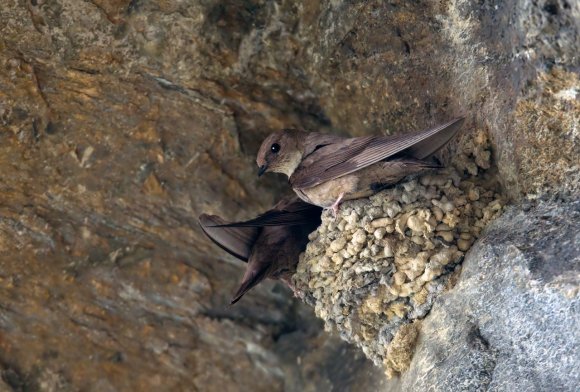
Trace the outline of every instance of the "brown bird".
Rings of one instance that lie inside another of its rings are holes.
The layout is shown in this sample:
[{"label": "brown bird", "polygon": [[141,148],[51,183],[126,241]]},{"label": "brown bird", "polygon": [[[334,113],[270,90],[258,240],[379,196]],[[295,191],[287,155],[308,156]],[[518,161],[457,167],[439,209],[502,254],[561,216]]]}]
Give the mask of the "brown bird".
[{"label": "brown bird", "polygon": [[241,260],[247,262],[247,266],[239,288],[231,300],[231,304],[235,303],[248,291],[266,278],[280,279],[287,282],[294,270],[298,261],[299,254],[304,251],[308,242],[308,236],[320,223],[321,208],[304,202],[295,197],[283,199],[270,210],[254,219],[242,222],[228,223],[219,216],[203,214],[199,217],[201,228],[210,239],[224,250]]},{"label": "brown bird", "polygon": [[393,136],[371,136],[348,138],[327,134],[288,129],[273,133],[264,140],[257,155],[257,163],[259,167],[259,176],[266,172],[285,173],[289,178],[289,183],[300,198],[308,203],[332,209],[336,215],[341,201],[367,197],[392,184],[396,183],[406,176],[433,168],[441,168],[438,164],[425,160],[446,144],[456,133],[463,122],[463,118],[457,118],[442,125],[419,132]]}]

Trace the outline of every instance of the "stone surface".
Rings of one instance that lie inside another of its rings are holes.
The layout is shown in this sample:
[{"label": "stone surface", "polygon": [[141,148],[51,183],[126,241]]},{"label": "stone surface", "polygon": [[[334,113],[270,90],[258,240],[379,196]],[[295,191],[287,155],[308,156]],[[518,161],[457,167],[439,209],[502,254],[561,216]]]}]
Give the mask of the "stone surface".
[{"label": "stone surface", "polygon": [[[218,213],[232,219],[248,218],[271,205],[279,188],[273,180],[257,181],[252,156],[243,149],[259,132],[248,132],[239,124],[257,118],[278,126],[297,113],[283,96],[277,106],[265,94],[277,94],[273,89],[246,87],[237,92],[226,92],[236,85],[239,37],[252,30],[253,10],[223,8],[219,2],[196,4],[185,2],[103,1],[57,1],[6,1],[0,8],[0,345],[0,371],[4,384],[15,390],[128,390],[239,390],[240,384],[254,390],[313,390],[375,382],[380,374],[361,355],[323,332],[318,322],[279,285],[267,284],[233,308],[226,305],[242,274],[242,267],[208,243],[198,228],[196,217],[202,212]],[[271,116],[264,108],[273,107]]]},{"label": "stone surface", "polygon": [[449,1],[427,2],[394,1],[136,0],[4,0],[0,9],[0,316],[0,363],[6,388],[53,390],[136,390],[142,387],[190,390],[238,390],[240,384],[255,390],[311,390],[362,388],[377,390],[375,373],[361,360],[350,363],[352,355],[321,332],[312,318],[277,285],[264,285],[233,308],[225,307],[242,269],[211,246],[197,228],[195,218],[200,212],[218,213],[230,219],[245,219],[271,206],[284,187],[274,176],[256,181],[253,157],[264,135],[286,125],[355,135],[402,132],[441,122],[461,113],[467,116],[460,147],[482,131],[491,135],[494,164],[506,193],[516,200],[550,192],[571,201],[578,195],[578,136],[579,2],[566,0]]},{"label": "stone surface", "polygon": [[511,208],[490,226],[485,234],[466,255],[460,278],[454,288],[437,299],[429,316],[423,322],[414,357],[410,369],[399,381],[402,390],[462,391],[490,390],[495,391],[575,391],[580,383],[580,375],[577,371],[580,354],[580,331],[577,327],[580,322],[580,201],[571,203],[543,202],[536,206],[527,205]]}]

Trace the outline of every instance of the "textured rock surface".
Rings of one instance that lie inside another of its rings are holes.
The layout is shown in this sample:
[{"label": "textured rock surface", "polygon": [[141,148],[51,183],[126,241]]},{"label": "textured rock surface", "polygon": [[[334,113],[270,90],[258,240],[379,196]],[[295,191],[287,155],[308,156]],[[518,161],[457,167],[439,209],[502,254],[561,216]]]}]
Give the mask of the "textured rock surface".
[{"label": "textured rock surface", "polygon": [[463,391],[467,390],[520,391],[575,391],[580,383],[580,375],[577,371],[580,354],[580,331],[577,327],[580,322],[580,201],[571,203],[543,202],[537,206],[527,205],[522,212],[519,208],[511,208],[490,226],[486,233],[468,253],[463,264],[460,278],[454,289],[442,295],[437,299],[429,316],[423,322],[411,368],[399,381],[403,390]]},{"label": "textured rock surface", "polygon": [[[257,183],[251,154],[244,154],[244,140],[258,141],[239,122],[263,118],[277,125],[299,116],[284,96],[276,103],[268,94],[277,94],[274,88],[249,86],[227,93],[240,77],[237,67],[240,39],[254,27],[253,11],[240,7],[226,10],[218,3],[119,1],[7,1],[0,8],[0,260],[0,371],[5,387],[17,390],[202,390],[237,391],[241,385],[253,390],[323,390],[338,385],[371,384],[379,373],[359,354],[323,332],[318,322],[279,285],[267,284],[233,308],[226,305],[241,276],[242,267],[225,257],[202,236],[195,219],[200,212],[219,213],[231,219],[248,218],[273,203],[276,188],[269,190],[274,181]],[[239,116],[232,106],[247,114]]]},{"label": "textured rock surface", "polygon": [[375,382],[362,361],[344,364],[353,357],[319,333],[311,318],[277,286],[268,285],[250,294],[238,307],[224,307],[242,271],[203,239],[193,218],[203,211],[241,220],[271,205],[281,186],[272,178],[256,182],[252,157],[263,136],[282,125],[335,130],[356,135],[421,128],[466,113],[465,138],[471,138],[470,130],[490,132],[500,180],[513,198],[550,191],[570,200],[578,190],[578,130],[579,2],[564,0],[470,2],[465,0],[431,2],[383,1],[129,0],[4,0],[0,9],[0,360],[4,384],[14,389],[69,390],[135,390],[143,388],[238,390],[240,384],[256,390],[321,390]]}]

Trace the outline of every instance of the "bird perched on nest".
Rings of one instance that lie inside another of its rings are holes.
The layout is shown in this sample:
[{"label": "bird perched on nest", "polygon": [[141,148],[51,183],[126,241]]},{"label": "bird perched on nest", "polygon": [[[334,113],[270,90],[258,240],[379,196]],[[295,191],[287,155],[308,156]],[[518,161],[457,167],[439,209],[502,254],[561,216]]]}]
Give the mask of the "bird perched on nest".
[{"label": "bird perched on nest", "polygon": [[419,132],[393,136],[371,136],[348,138],[327,134],[288,129],[273,133],[264,140],[257,155],[260,176],[266,172],[285,173],[289,178],[289,183],[300,198],[308,203],[333,210],[335,217],[341,201],[367,197],[399,181],[406,176],[442,166],[426,159],[446,144],[456,133],[463,122],[463,118],[456,118],[442,125]]},{"label": "bird perched on nest", "polygon": [[248,263],[239,288],[231,300],[231,304],[236,303],[248,291],[266,278],[280,279],[286,281],[294,272],[300,253],[304,251],[308,242],[308,235],[320,225],[321,208],[304,202],[295,197],[283,199],[267,212],[253,219],[247,221],[230,223],[218,216],[204,214],[200,215],[199,220],[202,229],[207,236],[220,247],[239,259]]}]

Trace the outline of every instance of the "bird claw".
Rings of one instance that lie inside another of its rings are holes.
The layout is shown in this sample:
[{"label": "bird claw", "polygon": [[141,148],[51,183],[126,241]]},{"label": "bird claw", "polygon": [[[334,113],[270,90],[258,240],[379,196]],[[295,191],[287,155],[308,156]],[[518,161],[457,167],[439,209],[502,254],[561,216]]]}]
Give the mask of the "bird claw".
[{"label": "bird claw", "polygon": [[335,222],[337,220],[338,216],[339,207],[343,197],[344,197],[344,193],[341,193],[338,198],[333,204],[332,206],[328,207],[328,209],[332,210]]},{"label": "bird claw", "polygon": [[332,213],[333,211],[334,220],[336,221],[338,217],[338,214],[339,206],[333,206],[332,208],[331,206]]}]

